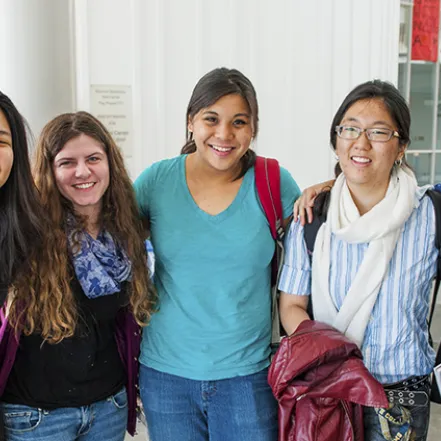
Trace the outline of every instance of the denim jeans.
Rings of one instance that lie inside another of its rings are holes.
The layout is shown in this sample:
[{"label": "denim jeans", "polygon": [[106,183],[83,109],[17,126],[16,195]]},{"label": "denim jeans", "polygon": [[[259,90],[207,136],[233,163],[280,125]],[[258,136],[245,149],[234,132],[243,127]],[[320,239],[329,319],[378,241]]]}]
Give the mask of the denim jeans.
[{"label": "denim jeans", "polygon": [[215,381],[201,381],[191,380],[160,372],[141,365],[140,374],[140,392],[146,418],[150,440],[157,441],[278,441],[278,407],[267,381],[268,368],[256,374]]},{"label": "denim jeans", "polygon": [[[416,406],[406,406],[411,415],[410,427],[412,431],[410,440],[415,441],[426,441],[429,427],[430,409],[430,400],[428,399],[426,405]],[[382,433],[379,418],[374,408],[365,407],[364,413],[365,441],[385,441],[385,438]],[[389,414],[395,418],[399,418],[402,413],[399,405],[395,404],[392,408],[388,410]],[[389,423],[390,433],[393,440],[398,433],[399,427]],[[426,392],[430,396],[430,388],[427,382],[419,388],[417,390]]]},{"label": "denim jeans", "polygon": [[15,404],[1,403],[7,441],[120,441],[124,440],[127,423],[127,396],[125,387],[116,394],[106,399],[87,406],[72,408],[60,408],[53,410],[46,410]]}]

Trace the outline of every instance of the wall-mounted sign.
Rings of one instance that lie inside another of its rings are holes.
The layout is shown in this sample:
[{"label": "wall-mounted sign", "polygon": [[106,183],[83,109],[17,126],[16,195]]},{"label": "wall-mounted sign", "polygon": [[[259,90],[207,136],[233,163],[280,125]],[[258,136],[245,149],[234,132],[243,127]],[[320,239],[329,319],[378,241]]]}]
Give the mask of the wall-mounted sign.
[{"label": "wall-mounted sign", "polygon": [[412,30],[412,48],[411,59],[436,62],[438,58],[439,18],[440,20],[440,0],[414,0]]},{"label": "wall-mounted sign", "polygon": [[131,86],[123,85],[91,85],[90,90],[90,99],[91,113],[100,120],[109,131],[118,146],[121,150],[125,158],[129,158],[133,156],[132,133],[132,93]]}]

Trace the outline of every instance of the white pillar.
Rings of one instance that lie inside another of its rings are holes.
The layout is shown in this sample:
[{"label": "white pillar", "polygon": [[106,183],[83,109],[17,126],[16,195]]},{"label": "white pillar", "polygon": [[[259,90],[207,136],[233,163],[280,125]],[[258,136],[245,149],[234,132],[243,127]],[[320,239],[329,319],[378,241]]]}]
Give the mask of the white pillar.
[{"label": "white pillar", "polygon": [[70,0],[2,0],[0,18],[0,90],[10,97],[28,121],[36,137],[45,123],[58,114],[67,111],[72,111],[74,104],[74,90],[72,86],[73,77],[70,23]]}]

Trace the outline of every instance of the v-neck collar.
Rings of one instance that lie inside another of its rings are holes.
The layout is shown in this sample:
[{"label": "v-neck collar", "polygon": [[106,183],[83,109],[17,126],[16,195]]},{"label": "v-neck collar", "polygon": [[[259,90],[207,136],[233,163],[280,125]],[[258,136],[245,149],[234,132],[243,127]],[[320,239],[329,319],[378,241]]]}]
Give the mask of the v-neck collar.
[{"label": "v-neck collar", "polygon": [[189,189],[186,177],[186,159],[188,155],[181,155],[181,161],[179,169],[181,182],[183,186],[186,198],[188,202],[198,214],[200,216],[205,219],[214,223],[219,223],[231,216],[241,205],[251,185],[252,181],[253,168],[250,168],[245,174],[239,189],[234,199],[228,207],[216,215],[212,215],[201,209],[194,199]]}]

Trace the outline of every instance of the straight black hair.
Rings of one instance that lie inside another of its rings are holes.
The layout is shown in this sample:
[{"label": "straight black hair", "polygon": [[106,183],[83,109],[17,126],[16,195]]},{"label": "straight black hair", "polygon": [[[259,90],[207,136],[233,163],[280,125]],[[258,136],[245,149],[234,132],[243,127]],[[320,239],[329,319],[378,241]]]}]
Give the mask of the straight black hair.
[{"label": "straight black hair", "polygon": [[[384,104],[390,116],[397,126],[397,131],[399,135],[399,143],[404,147],[410,144],[410,135],[411,117],[410,110],[407,103],[404,98],[395,86],[388,82],[376,79],[361,84],[355,87],[345,98],[336,113],[331,124],[330,131],[330,143],[335,152],[337,140],[336,127],[340,124],[349,108],[358,101],[363,100],[381,100]],[[314,211],[317,216],[322,216],[327,212],[330,201],[329,189],[325,189],[317,197],[314,203]],[[343,172],[338,161],[334,169],[335,177],[337,177]],[[403,156],[402,166],[411,168]]]},{"label": "straight black hair", "polygon": [[39,200],[38,194],[32,177],[28,153],[28,136],[30,132],[26,122],[10,99],[4,94],[0,92],[0,109],[8,122],[11,133],[12,147],[14,156],[12,168],[8,179],[0,189],[0,282],[7,284],[12,283],[19,270],[25,271],[24,264],[28,261],[33,245],[40,243],[44,233],[43,225],[44,215]]},{"label": "straight black hair", "polygon": [[[399,136],[399,143],[404,147],[410,144],[410,133],[411,119],[410,110],[407,103],[404,98],[395,86],[388,82],[377,79],[360,84],[355,87],[345,98],[336,113],[331,124],[330,131],[330,143],[335,152],[337,135],[335,129],[341,122],[345,114],[352,105],[361,100],[366,100],[373,99],[382,101],[396,125]],[[342,172],[338,162],[335,168],[336,177]],[[410,167],[403,156],[403,166]]]}]

